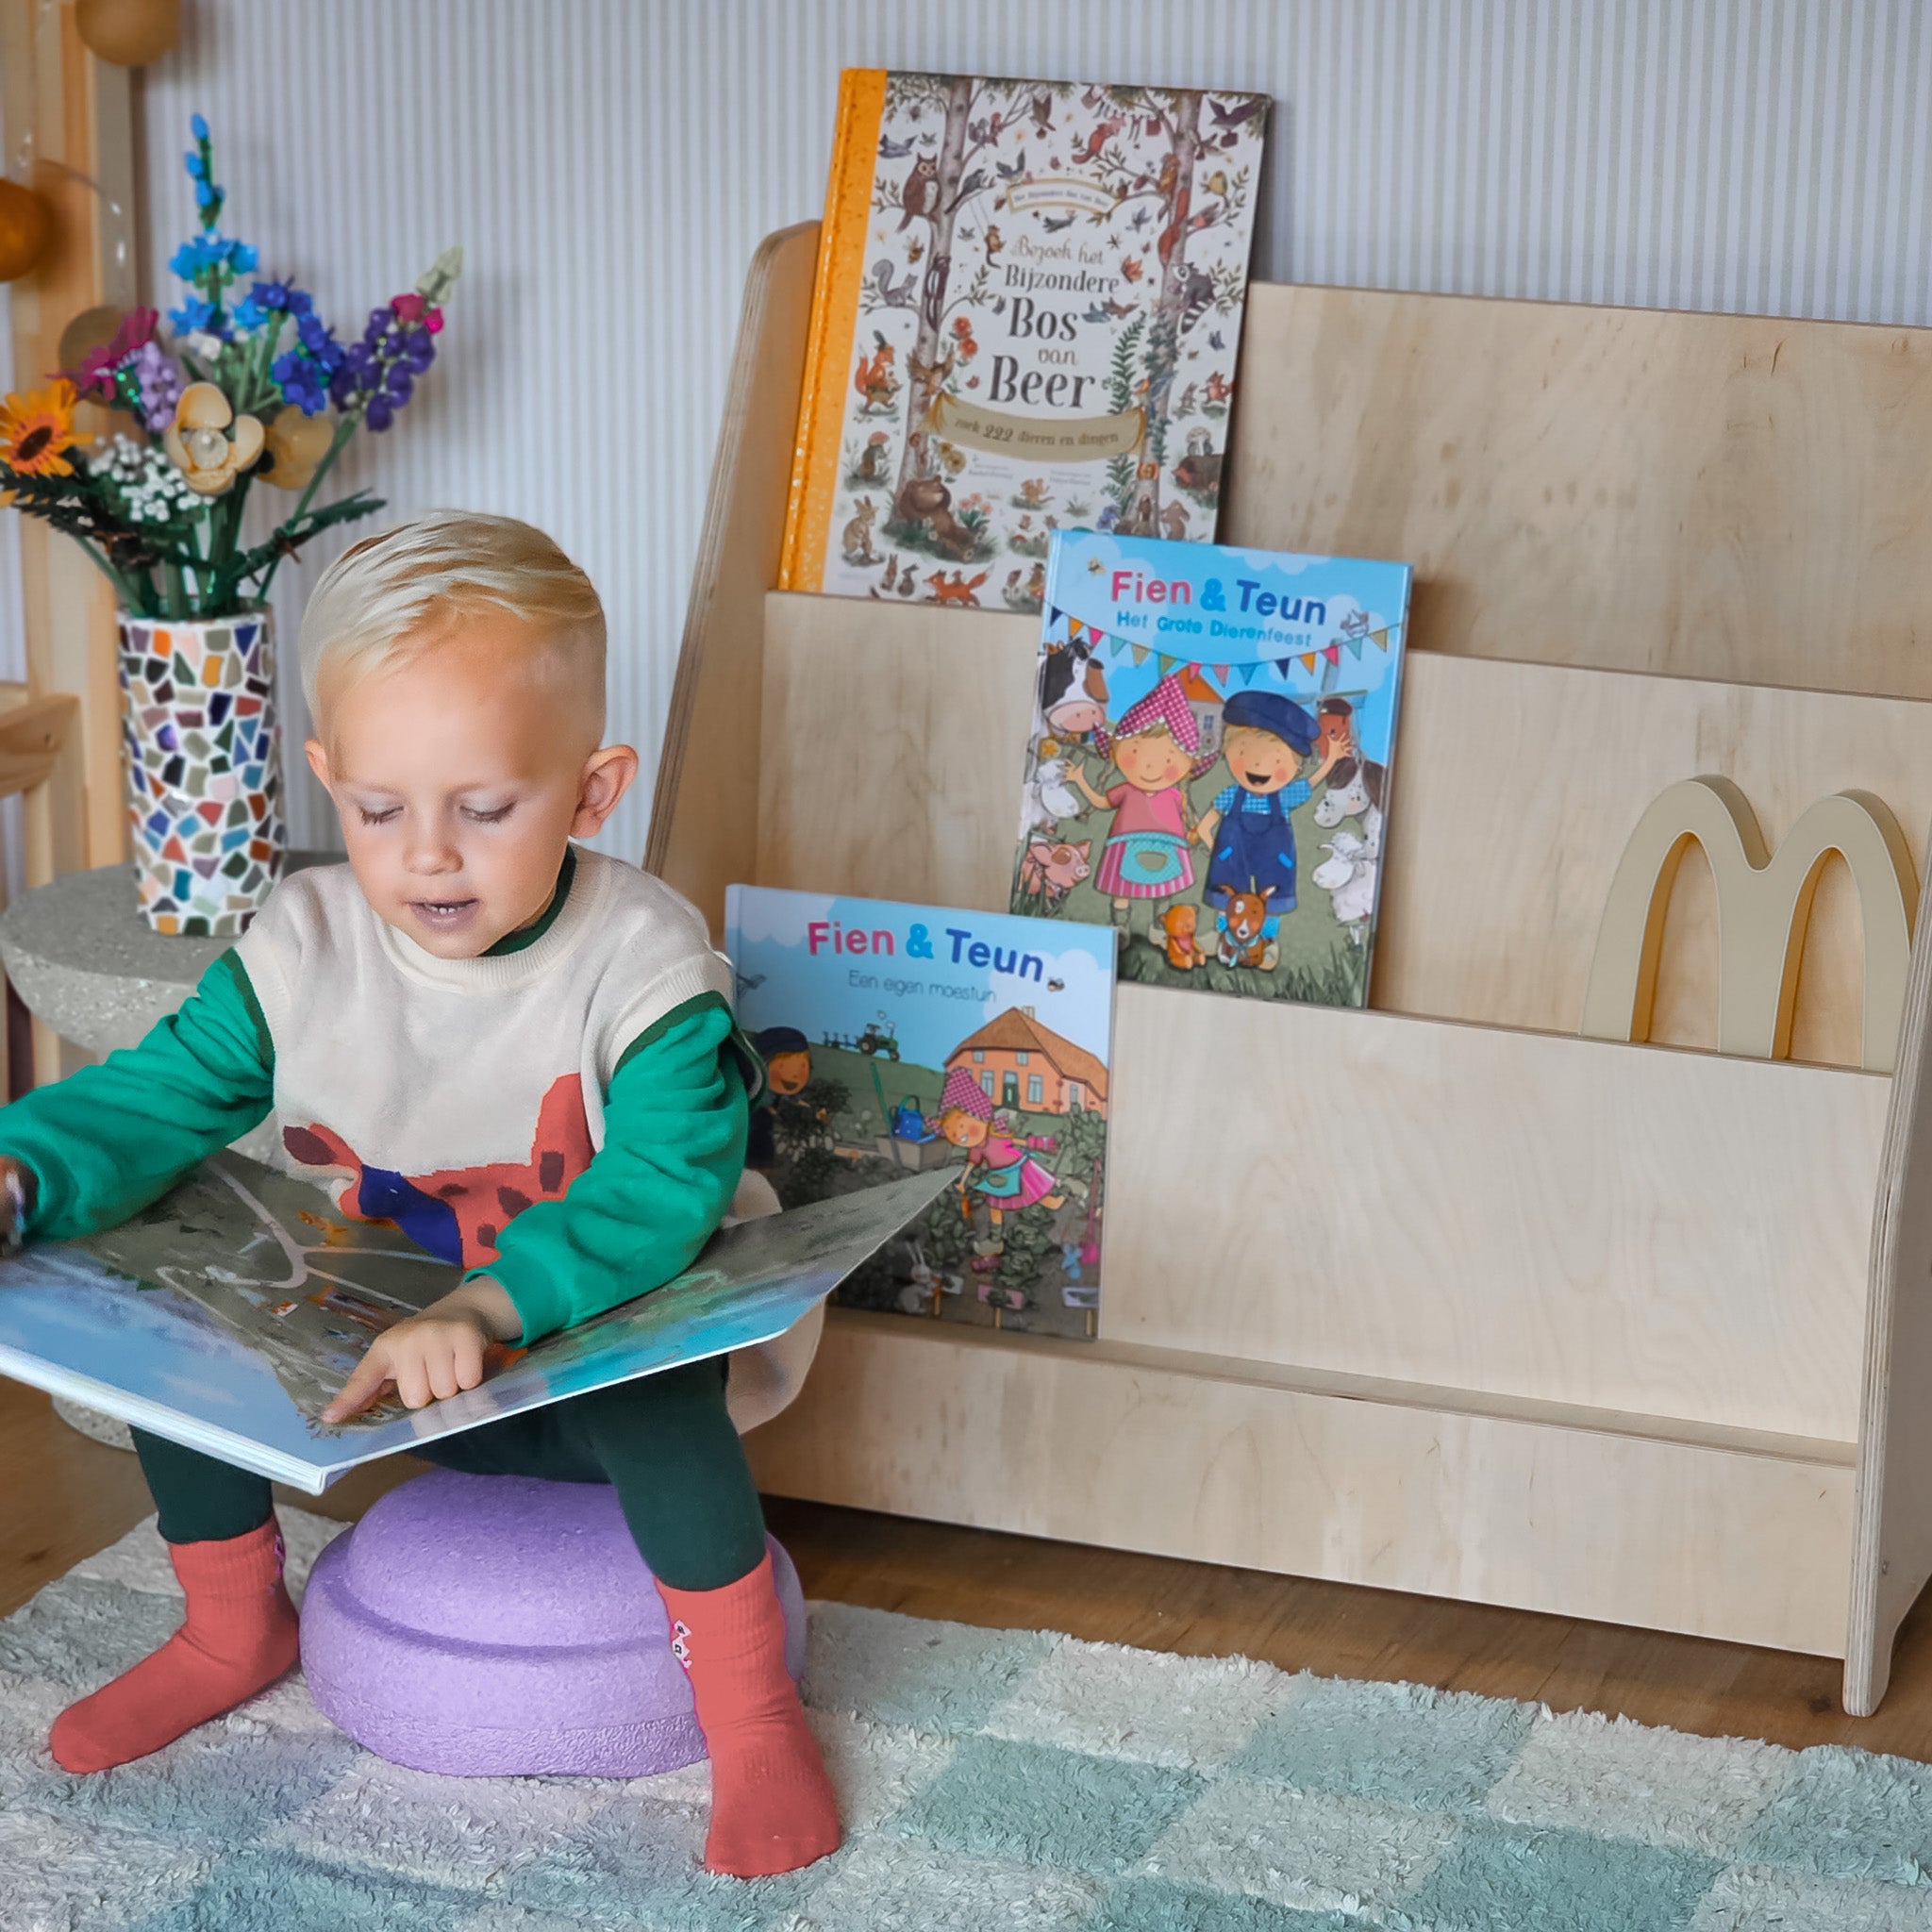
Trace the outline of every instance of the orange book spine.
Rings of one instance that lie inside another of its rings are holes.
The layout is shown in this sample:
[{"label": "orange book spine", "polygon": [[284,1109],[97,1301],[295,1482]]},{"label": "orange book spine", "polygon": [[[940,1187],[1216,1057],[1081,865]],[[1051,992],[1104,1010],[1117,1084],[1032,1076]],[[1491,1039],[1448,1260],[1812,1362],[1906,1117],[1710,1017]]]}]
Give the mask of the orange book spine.
[{"label": "orange book spine", "polygon": [[852,69],[841,75],[835,137],[816,270],[778,580],[780,590],[818,591],[822,582],[843,420],[844,379],[857,326],[860,286],[887,79],[886,71]]}]

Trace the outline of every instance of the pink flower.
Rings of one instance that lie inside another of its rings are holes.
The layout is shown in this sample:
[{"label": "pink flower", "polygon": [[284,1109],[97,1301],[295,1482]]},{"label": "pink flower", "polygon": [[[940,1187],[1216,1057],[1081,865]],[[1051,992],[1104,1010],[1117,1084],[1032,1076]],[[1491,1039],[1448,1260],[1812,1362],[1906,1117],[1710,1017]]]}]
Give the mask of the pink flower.
[{"label": "pink flower", "polygon": [[77,391],[84,396],[98,389],[111,400],[113,393],[112,373],[151,339],[158,317],[153,308],[136,308],[125,316],[111,340],[86,353],[75,371],[68,373]]},{"label": "pink flower", "polygon": [[444,320],[441,308],[432,307],[426,309],[424,318],[424,325],[431,335],[441,332]]},{"label": "pink flower", "polygon": [[391,306],[398,319],[407,324],[416,324],[424,319],[425,305],[424,298],[420,294],[409,292],[393,297]]}]

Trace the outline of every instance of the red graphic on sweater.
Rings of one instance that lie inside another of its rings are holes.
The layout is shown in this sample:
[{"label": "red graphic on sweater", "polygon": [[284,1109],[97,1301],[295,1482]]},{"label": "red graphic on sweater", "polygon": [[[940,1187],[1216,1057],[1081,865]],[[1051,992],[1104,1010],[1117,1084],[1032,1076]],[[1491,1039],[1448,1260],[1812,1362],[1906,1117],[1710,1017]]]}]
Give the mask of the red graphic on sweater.
[{"label": "red graphic on sweater", "polygon": [[352,1176],[336,1196],[339,1208],[352,1219],[393,1224],[441,1259],[472,1268],[496,1259],[501,1230],[515,1216],[538,1202],[561,1198],[574,1179],[589,1166],[593,1153],[579,1074],[558,1075],[543,1096],[529,1160],[408,1174],[369,1166],[341,1137],[320,1124],[283,1128],[283,1144],[293,1158],[308,1167],[349,1169]]}]

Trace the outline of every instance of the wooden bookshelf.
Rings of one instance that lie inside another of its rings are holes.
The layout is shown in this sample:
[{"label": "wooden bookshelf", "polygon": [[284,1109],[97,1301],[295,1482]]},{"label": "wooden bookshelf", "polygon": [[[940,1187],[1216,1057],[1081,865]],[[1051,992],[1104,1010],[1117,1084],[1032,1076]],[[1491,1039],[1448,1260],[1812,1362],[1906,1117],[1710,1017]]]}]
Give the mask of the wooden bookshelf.
[{"label": "wooden bookshelf", "polygon": [[[1860,906],[1841,864],[1819,874],[1788,1061],[1715,1055],[1718,904],[1707,867],[1680,869],[1649,1044],[1576,1037],[1605,895],[1633,824],[1659,791],[1705,772],[1740,786],[1773,844],[1816,797],[1856,787],[1885,800],[1923,869],[1932,797],[1932,547],[1918,539],[1932,513],[1932,332],[1259,285],[1251,291],[1223,533],[1237,543],[1409,559],[1418,575],[1372,1009],[1358,1014],[1124,986],[1119,995],[1102,1336],[1090,1345],[835,1310],[805,1394],[749,1441],[760,1484],[778,1494],[1844,1657],[1846,1708],[1869,1713],[1884,1691],[1894,1630],[1932,1566],[1932,1423],[1909,1392],[1932,1357],[1932,1095],[1923,1100],[1932,942],[1915,943],[1896,1075],[1862,1071]],[[719,923],[728,882],[1004,908],[1037,634],[1032,618],[773,592],[817,230],[773,236],[753,264],[646,859]]]}]

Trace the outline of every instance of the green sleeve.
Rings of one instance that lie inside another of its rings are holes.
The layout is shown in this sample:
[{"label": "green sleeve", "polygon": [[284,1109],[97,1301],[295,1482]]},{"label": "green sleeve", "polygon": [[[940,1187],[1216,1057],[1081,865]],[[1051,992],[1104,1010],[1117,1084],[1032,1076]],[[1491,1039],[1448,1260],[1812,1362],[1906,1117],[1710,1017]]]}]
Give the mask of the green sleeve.
[{"label": "green sleeve", "polygon": [[231,950],[215,959],[181,1008],[160,1020],[141,1041],[0,1108],[0,1153],[24,1161],[35,1178],[34,1206],[26,1232],[37,1239],[67,1239],[116,1225],[161,1194],[184,1171],[257,1125],[273,1107],[273,1042],[245,969]]},{"label": "green sleeve", "polygon": [[501,1230],[496,1261],[470,1270],[464,1278],[491,1277],[506,1290],[521,1317],[525,1343],[593,1316],[668,1282],[689,1266],[724,1216],[743,1170],[748,1121],[746,1081],[728,1004],[714,992],[685,1003],[633,1041],[618,1063],[606,1096],[603,1145],[560,1199],[525,1208]]}]

